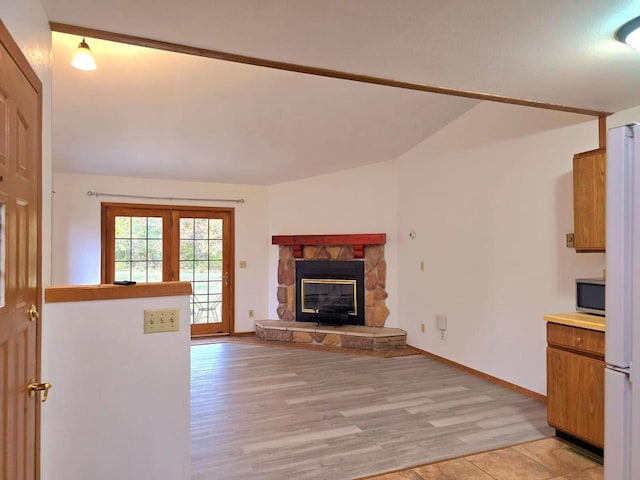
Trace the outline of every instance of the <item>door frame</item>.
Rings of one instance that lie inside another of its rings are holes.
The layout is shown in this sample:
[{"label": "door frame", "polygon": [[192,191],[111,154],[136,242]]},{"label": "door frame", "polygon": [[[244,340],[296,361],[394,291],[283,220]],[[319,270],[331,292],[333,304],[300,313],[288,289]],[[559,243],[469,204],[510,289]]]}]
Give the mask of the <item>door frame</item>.
[{"label": "door frame", "polygon": [[[20,70],[37,94],[37,123],[36,127],[37,147],[36,155],[37,193],[37,242],[36,262],[37,268],[36,291],[36,307],[41,316],[36,323],[36,377],[41,380],[41,360],[42,328],[43,316],[42,307],[43,303],[42,292],[42,263],[43,259],[42,250],[42,149],[43,143],[42,139],[43,121],[43,85],[35,71],[5,25],[0,18],[0,42],[7,51]],[[40,479],[41,427],[41,403],[36,397],[35,402],[35,449],[34,453],[35,459],[35,464],[34,468],[36,479]],[[25,378],[25,387],[28,380]]]},{"label": "door frame", "polygon": [[[222,297],[224,301],[225,288],[229,300],[228,304],[222,303],[222,316],[228,311],[228,335],[234,335],[235,275],[235,228],[234,219],[235,209],[230,207],[197,207],[193,208],[187,206],[172,210],[172,231],[171,258],[179,258],[180,246],[179,229],[179,221],[184,212],[184,217],[203,218],[209,218],[207,214],[213,212],[220,214],[224,217],[223,226],[223,239],[228,239],[229,243],[229,248],[224,250],[223,269],[227,268],[230,281],[226,285],[222,281]],[[227,335],[227,333],[197,333],[202,329],[191,323],[191,337],[194,338],[216,335]],[[179,267],[176,269],[172,269],[170,278],[174,281],[179,281]]]},{"label": "door frame", "polygon": [[[229,318],[229,335],[235,335],[235,208],[231,207],[175,205],[140,203],[101,202],[101,283],[109,281],[106,272],[110,271],[105,262],[113,262],[113,255],[106,251],[105,237],[112,231],[107,227],[108,218],[107,213],[108,208],[119,208],[140,211],[146,209],[156,211],[163,210],[169,213],[166,217],[170,220],[170,225],[163,221],[163,236],[170,234],[169,238],[173,238],[173,210],[196,213],[217,212],[228,215],[228,222],[225,222],[224,238],[229,238],[229,248],[225,255],[228,260],[228,265],[230,281],[228,285],[228,303],[227,307]],[[170,244],[169,252],[163,252],[163,278],[165,274],[164,269],[167,268],[165,281],[177,281],[179,277],[179,269],[173,269],[166,260],[175,254],[178,250],[178,245]],[[191,335],[195,338],[208,335]]]}]

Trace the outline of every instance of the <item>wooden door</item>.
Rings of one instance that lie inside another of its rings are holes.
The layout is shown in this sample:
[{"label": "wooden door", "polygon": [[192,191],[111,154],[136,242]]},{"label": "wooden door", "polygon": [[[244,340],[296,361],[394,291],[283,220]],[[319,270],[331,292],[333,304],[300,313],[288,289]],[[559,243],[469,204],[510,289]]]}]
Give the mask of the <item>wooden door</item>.
[{"label": "wooden door", "polygon": [[18,47],[0,21],[0,292],[0,407],[2,418],[0,426],[0,475],[2,479],[31,480],[38,477],[39,433],[39,396],[28,397],[27,385],[39,380],[39,324],[37,312],[40,306],[41,289],[40,282],[40,190],[41,148],[41,84]]},{"label": "wooden door", "polygon": [[190,210],[182,209],[173,211],[172,221],[173,231],[172,238],[176,240],[172,245],[173,272],[177,272],[178,276],[172,280],[191,281],[193,288],[193,293],[191,297],[191,336],[198,336],[230,333],[233,308],[233,209],[204,209]]}]

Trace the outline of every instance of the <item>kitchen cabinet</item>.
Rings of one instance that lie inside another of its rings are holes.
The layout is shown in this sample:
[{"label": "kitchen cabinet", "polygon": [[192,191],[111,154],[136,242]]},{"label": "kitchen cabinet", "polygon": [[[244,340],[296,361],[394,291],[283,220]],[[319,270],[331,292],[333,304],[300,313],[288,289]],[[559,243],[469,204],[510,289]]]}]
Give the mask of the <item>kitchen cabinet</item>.
[{"label": "kitchen cabinet", "polygon": [[606,176],[606,149],[602,148],[574,155],[573,162],[574,217],[574,246],[577,252],[605,252],[605,214],[606,200],[605,196]]},{"label": "kitchen cabinet", "polygon": [[604,448],[604,332],[547,322],[547,413],[549,425],[599,448]]}]

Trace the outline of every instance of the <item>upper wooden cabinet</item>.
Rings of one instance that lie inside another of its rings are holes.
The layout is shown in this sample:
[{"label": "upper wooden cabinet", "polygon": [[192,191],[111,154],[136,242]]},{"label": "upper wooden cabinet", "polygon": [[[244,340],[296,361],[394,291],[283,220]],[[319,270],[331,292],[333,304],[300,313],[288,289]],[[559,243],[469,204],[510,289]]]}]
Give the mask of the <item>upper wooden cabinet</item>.
[{"label": "upper wooden cabinet", "polygon": [[575,154],[573,160],[574,217],[574,245],[577,252],[605,252],[605,222],[606,200],[605,194],[606,176],[606,148]]}]

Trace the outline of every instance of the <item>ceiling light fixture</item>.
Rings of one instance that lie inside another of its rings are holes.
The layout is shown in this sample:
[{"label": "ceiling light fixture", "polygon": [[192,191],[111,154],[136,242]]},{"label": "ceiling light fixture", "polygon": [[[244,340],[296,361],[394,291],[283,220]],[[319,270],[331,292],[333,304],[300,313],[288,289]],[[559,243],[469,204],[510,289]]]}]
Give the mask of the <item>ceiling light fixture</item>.
[{"label": "ceiling light fixture", "polygon": [[623,25],[616,31],[615,36],[616,40],[625,43],[636,50],[640,51],[640,17],[636,17]]},{"label": "ceiling light fixture", "polygon": [[78,69],[87,71],[91,70],[95,70],[97,67],[95,62],[93,58],[89,47],[85,40],[84,36],[83,39],[79,44],[74,58],[70,65]]}]

